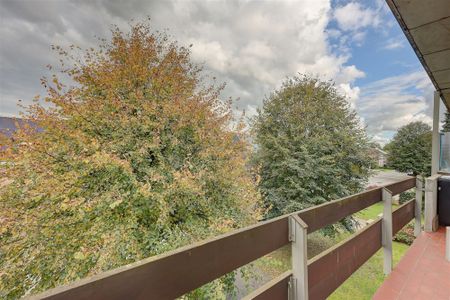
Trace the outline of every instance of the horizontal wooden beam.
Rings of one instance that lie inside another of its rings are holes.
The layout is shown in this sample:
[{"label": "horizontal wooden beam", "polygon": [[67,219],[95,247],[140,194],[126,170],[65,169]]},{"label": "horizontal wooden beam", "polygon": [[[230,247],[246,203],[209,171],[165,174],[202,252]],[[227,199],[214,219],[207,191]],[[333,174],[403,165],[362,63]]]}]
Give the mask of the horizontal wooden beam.
[{"label": "horizontal wooden beam", "polygon": [[281,299],[285,300],[288,299],[288,287],[289,281],[292,275],[292,271],[290,270],[278,276],[243,298],[243,300],[248,300],[252,299],[261,300],[274,300]]},{"label": "horizontal wooden beam", "polygon": [[34,297],[40,299],[146,299],[173,299],[181,296],[188,292],[197,288],[277,249],[288,243],[288,217],[284,216],[274,219],[202,242],[157,256],[150,258],[67,285],[50,290]]},{"label": "horizontal wooden beam", "polygon": [[394,235],[399,231],[415,217],[415,199],[413,199],[406,202],[399,207],[395,210],[393,211],[392,215],[392,219],[393,223],[392,228],[393,235]]},{"label": "horizontal wooden beam", "polygon": [[[308,233],[311,233],[323,227],[337,222],[348,216],[368,207],[380,201],[381,201],[382,186],[374,189],[369,190],[337,200],[332,201],[300,211],[298,214],[302,220],[304,220],[308,226]],[[416,183],[415,177],[410,177],[398,182],[384,186],[391,191],[393,195],[395,195],[412,188],[415,187]]]},{"label": "horizontal wooden beam", "polygon": [[383,186],[392,192],[392,195],[396,195],[408,190],[412,188],[415,188],[416,184],[416,177],[409,177],[405,179],[401,181],[400,181],[390,184]]},{"label": "horizontal wooden beam", "polygon": [[310,260],[308,264],[309,292],[309,299],[313,300],[318,299],[325,299],[334,291],[378,250],[381,248],[381,230],[382,224],[381,219],[378,219],[366,227],[359,232],[349,238]]}]

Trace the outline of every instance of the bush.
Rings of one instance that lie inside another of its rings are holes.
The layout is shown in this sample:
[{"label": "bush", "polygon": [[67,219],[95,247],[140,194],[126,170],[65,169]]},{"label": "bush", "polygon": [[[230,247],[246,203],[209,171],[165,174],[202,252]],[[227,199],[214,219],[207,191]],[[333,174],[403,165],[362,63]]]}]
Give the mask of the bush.
[{"label": "bush", "polygon": [[413,191],[405,191],[407,192],[402,192],[399,196],[399,203],[402,204],[410,200],[415,198],[415,192]]},{"label": "bush", "polygon": [[415,238],[414,233],[414,223],[412,222],[410,222],[402,229],[395,235],[393,240],[395,241],[409,245],[411,245],[413,242]]}]

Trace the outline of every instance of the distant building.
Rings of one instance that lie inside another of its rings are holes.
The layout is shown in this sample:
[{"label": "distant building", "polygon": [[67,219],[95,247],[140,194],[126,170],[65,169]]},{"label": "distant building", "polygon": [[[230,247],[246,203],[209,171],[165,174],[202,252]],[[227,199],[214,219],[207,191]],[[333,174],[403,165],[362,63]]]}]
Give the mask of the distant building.
[{"label": "distant building", "polygon": [[374,161],[376,162],[378,167],[385,167],[387,163],[387,153],[384,151],[378,148],[371,148],[369,154]]}]

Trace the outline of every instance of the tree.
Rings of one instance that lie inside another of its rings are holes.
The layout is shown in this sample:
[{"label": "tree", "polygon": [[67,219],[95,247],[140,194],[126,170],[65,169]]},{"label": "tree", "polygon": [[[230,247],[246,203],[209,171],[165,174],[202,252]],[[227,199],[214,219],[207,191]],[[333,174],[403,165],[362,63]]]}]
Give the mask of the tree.
[{"label": "tree", "polygon": [[431,174],[431,157],[432,137],[431,126],[419,121],[417,122],[412,122],[400,128],[395,135],[390,143],[385,146],[388,153],[388,162],[391,167],[401,172],[412,172],[416,175],[420,174],[427,176]]},{"label": "tree", "polygon": [[287,79],[281,87],[264,100],[263,106],[254,121],[253,128],[257,146],[255,161],[259,168],[260,179],[259,185],[265,204],[269,208],[268,216],[274,216],[299,210],[361,191],[364,187],[369,174],[370,160],[368,156],[368,139],[354,111],[352,111],[346,99],[338,94],[334,85],[330,82],[325,82],[315,78],[304,76]]},{"label": "tree", "polygon": [[[206,85],[201,68],[190,61],[190,50],[170,41],[165,33],[154,32],[144,23],[138,23],[126,34],[115,28],[110,42],[103,40],[99,49],[87,49],[82,56],[76,47],[65,50],[57,46],[53,47],[62,57],[62,77],[57,71],[51,79],[44,78],[42,82],[48,93],[44,100],[51,104],[46,108],[38,102],[28,108],[24,116],[42,130],[25,125],[10,139],[4,136],[0,142],[4,146],[0,159],[4,164],[6,177],[14,181],[0,190],[0,233],[0,297],[16,298],[27,293],[40,291],[113,268],[254,222],[259,218],[258,194],[245,162],[250,148],[238,127],[234,129],[230,105],[218,99],[222,86]],[[67,77],[69,84],[62,82]]]},{"label": "tree", "polygon": [[450,112],[448,109],[445,113],[445,118],[443,122],[443,130],[441,131],[446,132],[450,132]]}]

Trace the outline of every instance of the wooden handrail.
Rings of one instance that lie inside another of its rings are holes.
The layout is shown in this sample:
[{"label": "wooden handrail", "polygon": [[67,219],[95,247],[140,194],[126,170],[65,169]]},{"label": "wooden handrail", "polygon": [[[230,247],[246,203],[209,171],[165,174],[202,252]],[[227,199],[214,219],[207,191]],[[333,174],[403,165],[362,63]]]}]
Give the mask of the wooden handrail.
[{"label": "wooden handrail", "polygon": [[360,193],[329,202],[300,211],[298,214],[302,220],[306,222],[308,226],[308,234],[328,225],[335,223],[350,215],[368,207],[380,201],[381,201],[383,187],[389,189],[394,196],[404,191],[415,187],[416,183],[415,177],[410,177],[406,179],[395,183],[365,191]]},{"label": "wooden handrail", "polygon": [[[30,298],[39,299],[172,299],[180,296],[228,273],[269,253],[289,243],[289,216],[294,214],[289,214],[185,247],[90,277],[67,285],[54,288]],[[380,187],[294,213],[300,217],[308,226],[308,233],[312,232],[325,226],[336,222],[349,215],[359,211],[381,200],[381,187]],[[394,194],[398,194],[415,186],[415,178],[411,177],[404,180],[385,186]],[[393,226],[401,226],[410,215],[410,208],[414,213],[414,203],[401,206],[401,212],[394,213],[394,219],[401,219]],[[270,295],[272,288],[280,288],[279,283],[267,288],[263,294]],[[314,267],[307,272],[314,278],[315,274]],[[374,245],[370,246],[369,254],[380,241],[376,241]],[[316,260],[313,266],[322,264],[321,260]],[[378,225],[373,225],[369,228],[378,228]],[[377,235],[371,232],[370,237]],[[341,247],[349,247],[342,244]],[[357,259],[362,260],[365,256]],[[284,282],[285,278],[279,281]]]}]

